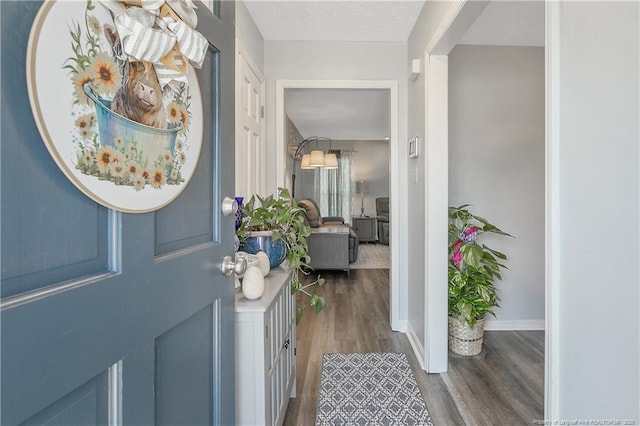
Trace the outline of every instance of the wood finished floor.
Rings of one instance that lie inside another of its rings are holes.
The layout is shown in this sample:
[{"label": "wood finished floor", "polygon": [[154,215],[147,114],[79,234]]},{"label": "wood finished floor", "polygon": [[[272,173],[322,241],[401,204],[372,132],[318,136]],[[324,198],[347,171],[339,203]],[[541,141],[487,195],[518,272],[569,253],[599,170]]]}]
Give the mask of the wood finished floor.
[{"label": "wood finished floor", "polygon": [[297,330],[297,398],[290,399],[284,425],[314,425],[322,355],[326,352],[403,352],[407,355],[432,418],[435,425],[530,425],[534,419],[543,419],[544,332],[540,331],[524,332],[486,332],[483,353],[474,357],[461,357],[449,352],[449,371],[442,374],[427,374],[421,369],[405,334],[391,331],[389,324],[389,271],[385,269],[362,269],[351,271],[351,278],[340,272],[322,272],[327,284],[314,290],[325,298],[327,307],[318,315],[307,309]]}]

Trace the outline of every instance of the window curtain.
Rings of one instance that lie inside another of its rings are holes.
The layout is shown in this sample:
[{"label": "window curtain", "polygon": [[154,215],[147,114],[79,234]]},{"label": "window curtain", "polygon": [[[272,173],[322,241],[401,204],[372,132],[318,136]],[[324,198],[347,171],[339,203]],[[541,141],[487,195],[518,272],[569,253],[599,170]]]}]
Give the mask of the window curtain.
[{"label": "window curtain", "polygon": [[353,152],[341,151],[337,155],[339,168],[334,170],[320,169],[316,169],[314,177],[314,198],[318,202],[322,216],[342,216],[346,222],[351,223],[352,201],[355,194],[355,170],[353,156]]}]

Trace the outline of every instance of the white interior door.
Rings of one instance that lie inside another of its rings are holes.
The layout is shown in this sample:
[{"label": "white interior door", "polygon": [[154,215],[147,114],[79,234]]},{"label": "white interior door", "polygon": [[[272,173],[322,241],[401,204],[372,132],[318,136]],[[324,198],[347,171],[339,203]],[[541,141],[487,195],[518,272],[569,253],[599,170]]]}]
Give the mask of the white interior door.
[{"label": "white interior door", "polygon": [[265,157],[266,153],[264,137],[264,100],[265,94],[264,79],[258,67],[248,54],[245,48],[237,41],[237,63],[236,94],[237,98],[236,121],[236,195],[248,197],[252,194],[257,193],[264,195],[266,191]]}]

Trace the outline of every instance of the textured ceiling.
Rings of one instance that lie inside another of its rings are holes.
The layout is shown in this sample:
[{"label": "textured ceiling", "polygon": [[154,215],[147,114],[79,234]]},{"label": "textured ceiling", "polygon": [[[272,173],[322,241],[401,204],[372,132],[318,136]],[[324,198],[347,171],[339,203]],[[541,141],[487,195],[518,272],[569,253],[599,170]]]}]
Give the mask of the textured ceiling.
[{"label": "textured ceiling", "polygon": [[[369,0],[357,1],[321,0],[277,1],[260,0],[244,2],[265,40],[366,41],[406,41],[423,6],[424,1],[385,1]],[[389,136],[389,91],[369,90],[287,89],[285,102],[287,113],[303,136],[323,136],[338,140],[378,140]],[[544,46],[544,1],[507,1],[497,0],[491,2],[463,37],[459,44]]]},{"label": "textured ceiling", "polygon": [[489,45],[526,46],[544,46],[545,12],[544,0],[537,1],[494,1],[488,4],[483,12],[472,25],[461,39],[458,44]]},{"label": "textured ceiling", "polygon": [[406,41],[424,4],[424,0],[405,0],[383,1],[374,0],[354,1],[330,0],[268,1],[261,0],[254,1],[248,0],[245,4],[265,40],[334,41]]},{"label": "textured ceiling", "polygon": [[303,137],[318,136],[328,137],[335,140],[381,140],[389,136],[390,129],[389,118],[389,90],[359,89],[285,89],[285,110]]}]

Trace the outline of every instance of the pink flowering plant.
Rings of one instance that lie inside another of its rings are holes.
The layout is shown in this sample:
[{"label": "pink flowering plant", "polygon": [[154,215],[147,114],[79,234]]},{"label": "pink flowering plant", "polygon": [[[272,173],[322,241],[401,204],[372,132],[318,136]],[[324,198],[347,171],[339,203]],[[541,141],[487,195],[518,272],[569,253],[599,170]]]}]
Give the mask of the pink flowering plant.
[{"label": "pink flowering plant", "polygon": [[491,249],[484,244],[480,245],[478,241],[482,234],[491,233],[507,236],[511,236],[490,223],[485,219],[468,212],[469,204],[456,207],[449,207],[449,229],[448,302],[448,311],[450,316],[457,317],[461,322],[473,327],[478,319],[484,318],[488,313],[495,316],[493,309],[499,305],[499,300],[494,283],[496,279],[502,279],[500,272],[501,268],[507,268],[501,261],[507,260],[507,256],[501,252]]}]

